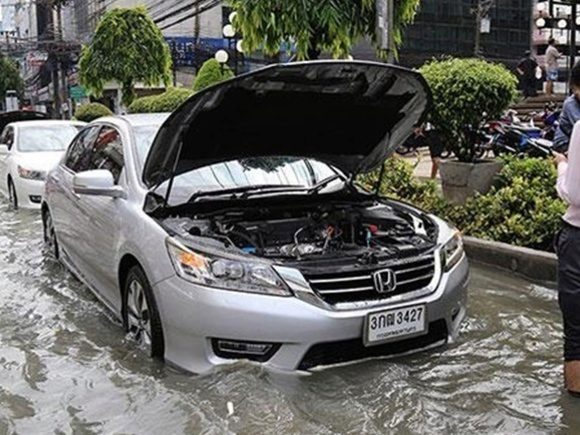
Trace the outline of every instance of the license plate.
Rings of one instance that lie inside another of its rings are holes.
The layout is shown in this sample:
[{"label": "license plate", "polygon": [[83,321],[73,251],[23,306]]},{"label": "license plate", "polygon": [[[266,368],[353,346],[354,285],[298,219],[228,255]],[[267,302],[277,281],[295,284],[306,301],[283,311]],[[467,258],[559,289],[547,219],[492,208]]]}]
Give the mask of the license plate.
[{"label": "license plate", "polygon": [[379,312],[368,314],[366,321],[364,339],[364,344],[368,346],[411,337],[421,335],[427,332],[426,309],[426,305],[418,305],[409,307]]}]

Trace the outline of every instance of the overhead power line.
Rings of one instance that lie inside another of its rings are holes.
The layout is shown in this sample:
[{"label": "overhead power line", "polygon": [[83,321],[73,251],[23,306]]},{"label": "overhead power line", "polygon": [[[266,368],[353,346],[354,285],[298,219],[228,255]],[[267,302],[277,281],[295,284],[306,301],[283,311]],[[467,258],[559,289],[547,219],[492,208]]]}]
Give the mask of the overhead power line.
[{"label": "overhead power line", "polygon": [[163,30],[170,28],[196,16],[201,14],[217,6],[222,3],[222,0],[211,0],[205,7],[201,7],[197,10],[182,17],[177,20],[165,25],[159,27]]}]

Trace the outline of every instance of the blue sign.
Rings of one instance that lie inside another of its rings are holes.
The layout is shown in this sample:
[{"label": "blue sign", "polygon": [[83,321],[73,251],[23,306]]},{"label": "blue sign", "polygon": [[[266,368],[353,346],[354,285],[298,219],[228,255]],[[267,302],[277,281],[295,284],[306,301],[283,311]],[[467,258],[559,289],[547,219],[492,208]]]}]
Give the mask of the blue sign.
[{"label": "blue sign", "polygon": [[187,37],[182,36],[178,37],[165,37],[171,51],[174,64],[177,67],[197,67],[206,60],[212,57],[218,49],[228,49],[228,40],[221,38],[199,38],[197,45],[195,37]]}]

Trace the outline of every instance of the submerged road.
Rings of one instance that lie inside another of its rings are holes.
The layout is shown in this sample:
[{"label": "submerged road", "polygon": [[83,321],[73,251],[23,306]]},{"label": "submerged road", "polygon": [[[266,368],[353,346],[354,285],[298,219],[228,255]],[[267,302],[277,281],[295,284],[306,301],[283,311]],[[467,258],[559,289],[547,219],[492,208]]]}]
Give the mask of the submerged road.
[{"label": "submerged road", "polygon": [[569,399],[561,387],[561,334],[560,318],[555,291],[494,270],[474,266],[470,291],[469,316],[458,342],[443,349],[389,361],[377,360],[315,372],[308,376],[277,374],[248,363],[237,363],[203,376],[187,375],[145,358],[91,293],[58,264],[43,257],[39,214],[13,211],[0,202],[0,434],[67,433],[84,434],[101,433],[154,434],[205,433],[275,434],[390,433],[578,433],[580,429],[580,400]]}]

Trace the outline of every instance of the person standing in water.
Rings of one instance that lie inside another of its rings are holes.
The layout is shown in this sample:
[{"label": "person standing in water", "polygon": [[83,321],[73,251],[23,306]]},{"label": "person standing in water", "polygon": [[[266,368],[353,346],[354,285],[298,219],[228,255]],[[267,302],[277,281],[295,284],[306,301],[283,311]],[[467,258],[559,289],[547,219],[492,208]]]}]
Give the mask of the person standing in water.
[{"label": "person standing in water", "polygon": [[571,137],[567,156],[559,153],[554,153],[554,158],[558,171],[557,190],[560,197],[569,205],[562,222],[562,227],[556,236],[555,246],[558,257],[558,298],[564,325],[564,370],[565,388],[573,396],[580,397],[580,122],[576,122]]}]

